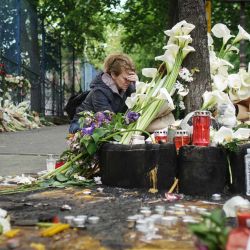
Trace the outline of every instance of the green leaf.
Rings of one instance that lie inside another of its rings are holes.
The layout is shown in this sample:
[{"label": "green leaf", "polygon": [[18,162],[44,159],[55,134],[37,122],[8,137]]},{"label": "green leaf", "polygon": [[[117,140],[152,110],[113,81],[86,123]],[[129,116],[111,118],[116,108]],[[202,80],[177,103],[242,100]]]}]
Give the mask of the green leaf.
[{"label": "green leaf", "polygon": [[94,142],[90,142],[87,147],[87,152],[90,154],[88,155],[93,155],[97,150],[97,146]]},{"label": "green leaf", "polygon": [[68,179],[66,176],[60,173],[59,172],[56,176],[57,181],[62,182],[66,182]]},{"label": "green leaf", "polygon": [[95,134],[98,134],[99,135],[99,139],[100,138],[107,134],[108,132],[109,134],[109,130],[102,128],[96,128],[95,130]]},{"label": "green leaf", "polygon": [[61,188],[66,186],[62,183],[58,181],[54,181],[52,185],[52,187],[56,187]]},{"label": "green leaf", "polygon": [[213,222],[220,226],[221,226],[225,224],[224,216],[222,210],[218,209],[215,210],[211,213],[210,218]]},{"label": "green leaf", "polygon": [[93,133],[92,137],[95,143],[97,144],[98,140],[99,142],[100,137],[101,136],[97,133]]},{"label": "green leaf", "polygon": [[114,135],[113,138],[114,140],[119,141],[120,141],[122,137],[119,135]]},{"label": "green leaf", "polygon": [[42,187],[46,188],[51,186],[54,181],[53,179],[48,179],[50,180],[42,181],[44,182],[40,183],[40,187]]}]

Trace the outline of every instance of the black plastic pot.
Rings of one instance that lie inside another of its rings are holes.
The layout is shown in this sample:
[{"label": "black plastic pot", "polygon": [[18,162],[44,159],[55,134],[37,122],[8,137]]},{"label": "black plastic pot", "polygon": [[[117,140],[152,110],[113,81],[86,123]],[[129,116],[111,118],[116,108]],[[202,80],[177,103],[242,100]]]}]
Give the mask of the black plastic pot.
[{"label": "black plastic pot", "polygon": [[225,152],[223,149],[216,147],[205,147],[189,146],[185,146],[180,148],[179,154],[178,169],[179,186],[180,192],[189,195],[210,195],[216,193],[222,193],[226,184],[227,165],[227,161]]},{"label": "black plastic pot", "polygon": [[245,173],[245,166],[244,157],[247,153],[247,148],[250,148],[250,143],[246,144],[237,146],[237,151],[229,153],[230,157],[230,162],[232,173],[232,180],[233,180],[232,184],[230,183],[229,182],[230,191],[233,193],[244,194],[245,196],[246,192],[246,188]]},{"label": "black plastic pot", "polygon": [[157,179],[158,179],[157,186],[159,189],[169,188],[173,183],[176,171],[176,152],[173,144],[161,144],[163,145],[155,144],[130,145],[110,144],[104,144],[100,150],[100,163],[102,182],[106,185],[127,188],[147,188],[151,187],[149,176],[149,172],[156,167],[158,168]]}]

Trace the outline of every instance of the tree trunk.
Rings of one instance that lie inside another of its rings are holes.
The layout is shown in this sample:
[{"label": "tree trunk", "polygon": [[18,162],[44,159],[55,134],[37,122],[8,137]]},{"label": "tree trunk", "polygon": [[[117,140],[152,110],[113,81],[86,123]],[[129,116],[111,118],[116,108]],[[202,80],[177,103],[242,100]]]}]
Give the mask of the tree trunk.
[{"label": "tree trunk", "polygon": [[186,112],[188,113],[195,110],[199,109],[202,105],[202,94],[207,90],[211,90],[210,79],[210,70],[209,57],[207,37],[207,27],[205,11],[205,0],[178,0],[179,21],[184,20],[195,25],[195,29],[193,30],[191,34],[193,41],[191,45],[195,48],[196,52],[189,54],[184,62],[183,66],[188,68],[190,70],[196,68],[200,71],[194,74],[194,81],[190,83],[189,92],[185,100]]}]

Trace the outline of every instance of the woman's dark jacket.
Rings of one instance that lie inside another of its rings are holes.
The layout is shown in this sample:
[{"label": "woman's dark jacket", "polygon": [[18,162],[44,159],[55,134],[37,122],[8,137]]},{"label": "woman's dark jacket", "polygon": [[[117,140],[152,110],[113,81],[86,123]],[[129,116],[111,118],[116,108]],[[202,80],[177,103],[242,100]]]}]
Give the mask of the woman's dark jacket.
[{"label": "woman's dark jacket", "polygon": [[75,133],[79,128],[78,121],[79,117],[77,114],[83,111],[91,111],[95,112],[108,110],[114,112],[114,113],[125,112],[127,109],[125,102],[126,98],[132,94],[135,90],[134,84],[130,84],[127,90],[122,95],[114,91],[108,86],[103,82],[102,78],[103,72],[95,77],[91,83],[90,86],[91,91],[90,92],[80,106],[76,110],[76,114],[71,122],[69,130],[70,133]]}]

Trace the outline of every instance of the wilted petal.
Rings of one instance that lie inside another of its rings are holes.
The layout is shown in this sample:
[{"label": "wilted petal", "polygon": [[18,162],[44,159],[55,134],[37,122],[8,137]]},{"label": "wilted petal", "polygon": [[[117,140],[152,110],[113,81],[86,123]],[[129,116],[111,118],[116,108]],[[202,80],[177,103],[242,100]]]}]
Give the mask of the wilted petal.
[{"label": "wilted petal", "polygon": [[157,71],[157,69],[155,68],[143,68],[142,71],[142,75],[144,75],[146,77],[152,78],[156,75]]},{"label": "wilted petal", "polygon": [[223,44],[226,44],[228,40],[232,37],[233,37],[230,33],[230,31],[225,24],[219,23],[213,26],[212,30],[211,30],[215,37],[219,38],[223,38]]},{"label": "wilted petal", "polygon": [[215,75],[213,79],[213,87],[218,90],[220,91],[224,91],[227,87],[227,78],[222,75],[218,75],[220,74],[216,75]]},{"label": "wilted petal", "polygon": [[238,27],[239,31],[236,37],[233,42],[233,44],[234,44],[242,40],[249,40],[250,42],[250,34],[245,31],[239,24]]}]

